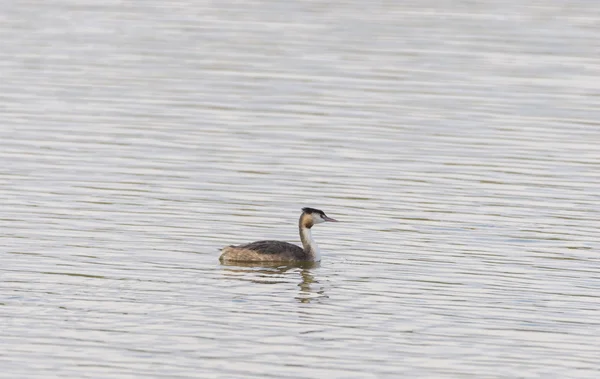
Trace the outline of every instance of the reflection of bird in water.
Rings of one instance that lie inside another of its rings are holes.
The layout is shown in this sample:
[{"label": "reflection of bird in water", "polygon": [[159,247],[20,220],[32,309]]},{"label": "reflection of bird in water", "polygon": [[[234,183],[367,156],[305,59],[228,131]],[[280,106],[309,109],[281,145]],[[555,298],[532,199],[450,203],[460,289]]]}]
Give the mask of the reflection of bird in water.
[{"label": "reflection of bird in water", "polygon": [[327,297],[322,286],[314,288],[319,282],[314,278],[313,269],[321,266],[316,262],[298,262],[282,265],[282,263],[269,262],[265,263],[261,262],[224,262],[223,266],[227,273],[229,273],[228,278],[234,278],[239,280],[262,284],[270,284],[289,283],[289,279],[285,280],[288,274],[298,272],[302,280],[297,285],[301,289],[295,298],[302,303],[307,303],[319,298]]},{"label": "reflection of bird in water", "polygon": [[303,249],[297,246],[283,241],[259,241],[237,246],[228,246],[222,249],[222,254],[219,259],[223,262],[278,262],[301,261],[316,262],[321,260],[320,252],[318,247],[311,234],[311,229],[313,225],[325,222],[336,222],[338,221],[325,215],[323,211],[312,208],[303,208],[299,221],[299,231]]},{"label": "reflection of bird in water", "polygon": [[319,282],[315,280],[314,276],[310,270],[302,270],[300,273],[303,280],[297,285],[300,287],[300,291],[296,298],[299,302],[304,303],[308,303],[315,299],[315,297],[320,298],[322,297],[327,298],[327,296],[325,295],[323,287],[317,290],[313,289],[315,283]]}]

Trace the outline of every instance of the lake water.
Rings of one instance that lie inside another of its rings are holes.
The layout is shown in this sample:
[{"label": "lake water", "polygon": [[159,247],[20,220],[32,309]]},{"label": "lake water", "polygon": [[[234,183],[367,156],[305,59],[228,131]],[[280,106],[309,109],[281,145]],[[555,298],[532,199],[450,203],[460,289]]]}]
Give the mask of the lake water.
[{"label": "lake water", "polygon": [[[599,378],[600,363],[600,5],[591,1],[498,2],[438,1],[387,2],[263,1],[242,2],[180,1],[108,2],[63,0],[7,2],[1,6],[0,43],[0,255],[0,378]],[[316,226],[313,233],[325,257],[320,264],[291,266],[220,265],[219,247],[262,239],[279,239],[299,244],[296,221],[303,206],[319,207],[341,223]]]}]

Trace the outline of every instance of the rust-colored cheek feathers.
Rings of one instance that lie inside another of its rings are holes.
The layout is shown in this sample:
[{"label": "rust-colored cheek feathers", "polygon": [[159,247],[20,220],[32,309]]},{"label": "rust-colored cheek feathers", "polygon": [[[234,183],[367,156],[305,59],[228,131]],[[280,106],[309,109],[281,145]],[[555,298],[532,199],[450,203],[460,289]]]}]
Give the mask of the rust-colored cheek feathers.
[{"label": "rust-colored cheek feathers", "polygon": [[303,214],[301,217],[300,224],[304,227],[308,229],[312,228],[312,227],[314,224],[313,220],[312,215],[308,214]]}]

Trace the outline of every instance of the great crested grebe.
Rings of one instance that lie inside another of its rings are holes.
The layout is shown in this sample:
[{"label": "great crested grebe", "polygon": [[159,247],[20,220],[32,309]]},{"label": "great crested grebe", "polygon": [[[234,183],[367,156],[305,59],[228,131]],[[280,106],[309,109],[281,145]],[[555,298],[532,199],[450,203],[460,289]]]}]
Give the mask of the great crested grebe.
[{"label": "great crested grebe", "polygon": [[270,240],[254,242],[236,246],[228,246],[223,248],[220,261],[268,262],[285,261],[311,261],[315,262],[321,260],[320,251],[311,234],[311,229],[313,225],[325,222],[336,222],[338,221],[325,215],[323,211],[317,209],[305,207],[299,219],[299,233],[303,248],[286,242]]}]

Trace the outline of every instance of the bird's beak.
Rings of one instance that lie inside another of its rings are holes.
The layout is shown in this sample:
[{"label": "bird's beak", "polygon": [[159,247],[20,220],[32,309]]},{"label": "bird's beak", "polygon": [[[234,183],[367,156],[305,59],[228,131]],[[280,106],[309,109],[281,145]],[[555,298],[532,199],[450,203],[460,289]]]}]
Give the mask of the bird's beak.
[{"label": "bird's beak", "polygon": [[338,222],[338,220],[334,219],[324,215],[322,218],[326,221],[331,222]]}]

